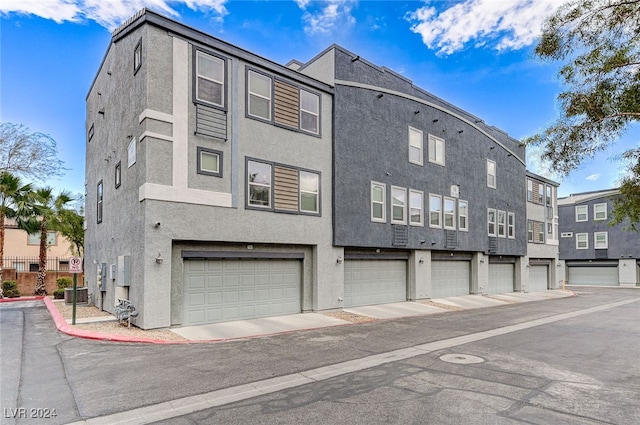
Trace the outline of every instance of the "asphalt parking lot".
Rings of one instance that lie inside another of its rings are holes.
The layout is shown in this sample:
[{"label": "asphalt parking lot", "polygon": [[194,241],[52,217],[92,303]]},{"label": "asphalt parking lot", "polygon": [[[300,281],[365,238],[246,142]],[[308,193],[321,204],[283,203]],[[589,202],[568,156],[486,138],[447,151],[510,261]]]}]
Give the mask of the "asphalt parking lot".
[{"label": "asphalt parking lot", "polygon": [[[578,295],[573,297],[335,327],[217,343],[158,345],[108,342],[78,339],[58,333],[45,307],[37,302],[3,304],[0,308],[2,344],[2,423],[239,423],[368,423],[428,423],[459,424],[514,423],[625,424],[640,423],[640,407],[636,401],[640,386],[640,371],[636,356],[640,347],[640,291],[636,289],[604,288],[578,288]],[[46,414],[55,408],[56,416],[47,419],[28,416]]]}]

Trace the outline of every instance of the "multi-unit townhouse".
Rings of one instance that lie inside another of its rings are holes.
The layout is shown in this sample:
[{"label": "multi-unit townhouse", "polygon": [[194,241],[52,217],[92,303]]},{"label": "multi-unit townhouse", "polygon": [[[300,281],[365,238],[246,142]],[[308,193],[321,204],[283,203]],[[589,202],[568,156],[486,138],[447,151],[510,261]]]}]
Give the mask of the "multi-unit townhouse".
[{"label": "multi-unit townhouse", "polygon": [[525,146],[493,126],[413,85],[411,81],[334,44],[305,64],[294,60],[285,67],[145,9],[115,30],[109,47],[87,97],[86,247],[87,281],[93,302],[111,312],[118,299],[129,299],[140,313],[135,324],[144,328],[191,325],[372,304],[470,294],[486,294],[527,290],[528,264],[551,266],[542,260],[557,258],[546,253],[527,258],[527,220]]},{"label": "multi-unit townhouse", "polygon": [[560,288],[564,279],[564,268],[562,263],[559,259],[559,225],[557,191],[559,183],[527,171],[527,229],[527,247],[528,267],[527,281],[523,283],[523,288],[529,292],[541,291]]},{"label": "multi-unit townhouse", "polygon": [[[4,268],[11,268],[19,272],[38,271],[40,243],[40,234],[29,234],[25,231],[18,228],[14,219],[7,218],[5,224]],[[54,231],[48,231],[47,236],[47,255],[50,260],[48,266],[56,270],[64,270],[68,269],[68,261],[72,254],[71,243],[62,235],[58,232]]]},{"label": "multi-unit townhouse", "polygon": [[472,294],[487,294],[520,290],[525,266],[526,243],[525,172],[525,147],[495,127],[488,126],[480,119],[415,86],[410,80],[386,68],[378,66],[339,46],[333,45],[305,64],[293,61],[290,66],[298,71],[323,81],[334,88],[334,176],[333,197],[334,201],[333,244],[344,248],[344,306]]},{"label": "multi-unit townhouse", "polygon": [[332,130],[332,87],[148,10],[141,11],[113,32],[111,42],[86,99],[86,274],[92,302],[110,312],[118,299],[128,299],[139,312],[136,325],[145,328],[200,324],[340,307],[341,279],[338,268],[332,268],[343,249],[333,247],[331,238]]},{"label": "multi-unit townhouse", "polygon": [[574,194],[558,200],[560,243],[560,259],[565,261],[568,284],[575,285],[629,286],[637,286],[640,282],[640,240],[636,232],[627,229],[628,223],[623,223],[613,226],[609,225],[614,199],[620,195],[619,189],[612,189]]}]

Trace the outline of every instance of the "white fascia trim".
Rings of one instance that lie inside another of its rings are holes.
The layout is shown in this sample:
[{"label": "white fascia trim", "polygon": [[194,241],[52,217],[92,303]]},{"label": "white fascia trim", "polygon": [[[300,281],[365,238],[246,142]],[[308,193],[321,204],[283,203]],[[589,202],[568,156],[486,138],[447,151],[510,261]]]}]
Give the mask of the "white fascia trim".
[{"label": "white fascia trim", "polygon": [[176,187],[150,183],[146,183],[139,187],[139,201],[141,202],[146,199],[173,202],[201,205],[223,207],[232,207],[232,197],[230,193],[214,192],[202,190]]},{"label": "white fascia trim", "polygon": [[432,103],[420,98],[396,91],[371,85],[354,82],[343,80],[335,80],[335,85],[341,85],[365,89],[397,96],[437,109],[450,115],[462,121],[471,126],[487,137],[513,156],[517,161],[526,166],[526,162],[517,156],[514,152],[509,149],[494,137],[475,124],[475,123],[456,113],[439,105]]},{"label": "white fascia trim", "polygon": [[159,121],[170,123],[172,124],[174,121],[173,115],[166,113],[157,111],[150,109],[146,109],[142,111],[139,117],[139,123],[141,123],[147,118],[153,119]]},{"label": "white fascia trim", "polygon": [[141,142],[147,137],[168,141],[169,142],[173,142],[173,138],[174,137],[165,135],[158,133],[148,131],[144,131],[140,137],[140,142]]}]

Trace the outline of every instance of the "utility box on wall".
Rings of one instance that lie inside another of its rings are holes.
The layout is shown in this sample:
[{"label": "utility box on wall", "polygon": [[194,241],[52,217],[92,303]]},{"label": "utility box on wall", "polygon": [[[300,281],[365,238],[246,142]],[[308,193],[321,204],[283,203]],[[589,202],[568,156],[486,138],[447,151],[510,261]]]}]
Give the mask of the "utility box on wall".
[{"label": "utility box on wall", "polygon": [[130,286],[131,257],[127,255],[122,256],[118,256],[117,263],[117,274],[116,285],[119,286],[126,287]]}]

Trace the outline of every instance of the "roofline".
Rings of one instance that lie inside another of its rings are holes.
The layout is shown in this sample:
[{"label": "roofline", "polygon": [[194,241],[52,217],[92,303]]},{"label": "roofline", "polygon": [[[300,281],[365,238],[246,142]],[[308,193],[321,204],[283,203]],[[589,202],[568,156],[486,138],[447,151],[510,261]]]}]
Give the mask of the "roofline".
[{"label": "roofline", "polygon": [[557,182],[540,175],[534,173],[526,169],[526,173],[527,177],[531,177],[542,181],[553,186],[558,187],[561,185]]},{"label": "roofline", "polygon": [[596,199],[608,197],[615,196],[620,194],[620,188],[614,188],[612,189],[608,189],[571,194],[569,196],[558,198],[558,205],[573,205],[588,202]]}]

